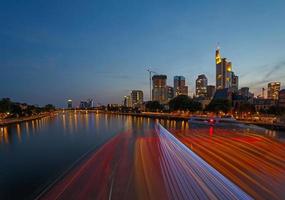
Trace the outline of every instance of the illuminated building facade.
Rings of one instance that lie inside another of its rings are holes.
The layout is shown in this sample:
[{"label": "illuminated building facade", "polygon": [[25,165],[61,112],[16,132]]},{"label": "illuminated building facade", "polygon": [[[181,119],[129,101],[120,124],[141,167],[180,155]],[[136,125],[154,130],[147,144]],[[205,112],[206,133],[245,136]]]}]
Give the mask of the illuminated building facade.
[{"label": "illuminated building facade", "polygon": [[199,97],[206,97],[207,95],[207,89],[208,81],[207,77],[203,74],[201,76],[200,74],[196,80],[196,96]]},{"label": "illuminated building facade", "polygon": [[220,49],[218,47],[216,50],[216,54],[215,58],[216,62],[216,88],[217,90],[221,89],[230,88],[233,92],[237,92],[238,90],[238,76],[235,75],[232,70],[232,63],[225,58],[222,58],[220,53]]},{"label": "illuminated building facade", "polygon": [[154,75],[152,78],[153,83],[152,96],[152,100],[154,101],[158,101],[163,104],[163,103],[167,103],[168,98],[167,95],[167,86],[166,84],[167,80],[167,76],[165,75]]},{"label": "illuminated building facade", "polygon": [[73,107],[72,102],[72,100],[70,98],[67,102],[67,108],[70,109]]},{"label": "illuminated building facade", "polygon": [[127,95],[128,96],[124,96],[123,102],[123,106],[126,107],[132,107],[132,101],[131,96]]},{"label": "illuminated building facade", "polygon": [[187,95],[188,97],[188,86],[186,86],[185,76],[184,78],[184,76],[174,76],[174,96],[183,95]]},{"label": "illuminated building facade", "polygon": [[267,96],[268,99],[278,100],[280,88],[281,88],[281,83],[279,82],[270,82],[272,83],[268,83],[268,87]]},{"label": "illuminated building facade", "polygon": [[143,91],[139,90],[132,90],[131,95],[132,106],[135,107],[140,107],[143,103]]}]

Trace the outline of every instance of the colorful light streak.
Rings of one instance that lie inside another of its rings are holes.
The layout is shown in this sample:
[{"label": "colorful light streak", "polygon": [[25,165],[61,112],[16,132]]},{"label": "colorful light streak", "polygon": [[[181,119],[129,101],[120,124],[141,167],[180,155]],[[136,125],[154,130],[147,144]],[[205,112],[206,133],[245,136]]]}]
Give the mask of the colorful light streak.
[{"label": "colorful light streak", "polygon": [[156,130],[143,131],[143,133],[132,132],[132,130],[124,132],[114,137],[97,151],[86,158],[81,164],[76,167],[50,188],[45,191],[39,199],[251,199],[251,197],[209,165],[169,133],[162,126],[158,125]]},{"label": "colorful light streak", "polygon": [[195,128],[180,130],[171,129],[170,131],[183,143],[200,156],[212,166],[240,187],[255,199],[285,199],[285,193],[284,189],[285,183],[285,144],[271,138],[260,135],[252,131],[246,132],[237,129],[213,128],[199,128]]}]

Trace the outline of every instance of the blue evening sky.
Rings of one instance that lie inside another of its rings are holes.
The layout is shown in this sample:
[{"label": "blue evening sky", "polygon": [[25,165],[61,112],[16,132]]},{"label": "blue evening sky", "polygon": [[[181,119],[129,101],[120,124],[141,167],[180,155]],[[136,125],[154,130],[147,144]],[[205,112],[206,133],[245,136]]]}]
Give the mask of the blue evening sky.
[{"label": "blue evening sky", "polygon": [[242,0],[238,1],[230,0],[212,0],[158,1],[116,0],[112,1],[78,0],[0,0],[0,97],[9,97],[16,101],[42,105],[50,103],[60,106],[66,106],[66,100],[70,98],[74,100],[76,104],[82,99],[93,98],[96,103],[121,103],[122,97],[127,94],[133,89],[140,89],[144,91],[146,101],[149,95],[148,75],[146,69],[150,66],[155,72],[168,75],[168,84],[173,86],[173,75],[184,75],[190,87],[190,95],[194,90],[194,82],[198,75],[204,73],[208,78],[210,84],[215,84],[215,49],[218,41],[220,45],[222,56],[230,59],[233,63],[233,69],[240,78],[240,86],[250,86],[257,96],[261,92],[260,88],[266,87],[267,82],[277,80],[285,84],[285,1],[281,0]]}]

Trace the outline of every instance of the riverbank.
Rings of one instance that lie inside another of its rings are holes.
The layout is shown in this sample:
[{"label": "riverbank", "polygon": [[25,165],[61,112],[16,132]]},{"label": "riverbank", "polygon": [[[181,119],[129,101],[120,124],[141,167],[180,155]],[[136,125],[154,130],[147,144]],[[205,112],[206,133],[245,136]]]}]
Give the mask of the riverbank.
[{"label": "riverbank", "polygon": [[25,117],[16,118],[6,119],[0,120],[0,127],[2,126],[6,126],[8,125],[20,123],[33,120],[39,119],[49,116],[53,115],[53,112],[47,112],[49,113],[44,113],[36,115]]},{"label": "riverbank", "polygon": [[[132,116],[149,118],[156,119],[172,120],[181,121],[188,121],[191,116],[189,115],[174,114],[166,113],[149,112],[137,113],[132,113],[114,112],[98,110],[76,110],[76,112],[82,112],[87,113],[85,112],[95,113],[114,114],[121,115],[125,115]],[[273,130],[281,131],[285,131],[285,123],[272,123],[260,121],[252,121],[240,120],[236,120],[241,123],[254,125]]]},{"label": "riverbank", "polygon": [[[140,117],[144,117],[156,119],[176,120],[183,121],[188,121],[190,117],[190,116],[172,115],[173,114],[163,113],[113,113],[115,114],[128,115]],[[236,120],[241,123],[254,125],[269,129],[273,130],[284,131],[285,131],[285,123],[269,123],[254,121],[252,121]]]}]

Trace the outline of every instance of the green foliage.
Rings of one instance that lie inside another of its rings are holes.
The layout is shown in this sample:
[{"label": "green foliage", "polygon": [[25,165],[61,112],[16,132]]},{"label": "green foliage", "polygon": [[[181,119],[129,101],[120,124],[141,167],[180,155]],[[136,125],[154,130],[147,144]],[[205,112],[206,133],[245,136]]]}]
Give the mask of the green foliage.
[{"label": "green foliage", "polygon": [[225,113],[229,112],[231,110],[232,104],[230,100],[215,99],[214,98],[206,108],[207,111],[217,112],[221,111]]},{"label": "green foliage", "polygon": [[8,98],[2,98],[4,99],[0,100],[0,112],[2,113],[6,112],[10,112],[12,104],[11,100]]},{"label": "green foliage", "polygon": [[147,111],[152,112],[154,112],[163,110],[164,106],[162,105],[157,101],[148,101],[145,106]]},{"label": "green foliage", "polygon": [[24,103],[21,103],[13,102],[8,98],[4,98],[0,100],[0,113],[10,113],[9,117],[14,117],[29,116],[35,114],[37,114],[43,112],[50,112],[55,110],[55,107],[51,104],[47,104],[46,106],[42,107],[40,107],[32,105],[28,105]]},{"label": "green foliage", "polygon": [[171,111],[183,110],[186,111],[186,110],[193,111],[197,111],[202,110],[202,106],[201,103],[195,101],[188,97],[189,96],[184,95],[180,95],[170,100],[169,105],[170,112]]}]

